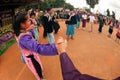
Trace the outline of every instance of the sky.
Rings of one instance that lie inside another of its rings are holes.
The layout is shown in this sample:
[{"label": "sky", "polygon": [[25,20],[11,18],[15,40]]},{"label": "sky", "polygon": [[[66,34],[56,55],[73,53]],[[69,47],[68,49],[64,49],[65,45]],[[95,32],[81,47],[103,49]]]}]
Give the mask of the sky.
[{"label": "sky", "polygon": [[[93,11],[94,12],[96,12],[96,10],[100,10],[98,11],[103,13],[108,9],[110,9],[111,13],[113,10],[116,14],[116,15],[120,17],[120,0],[100,0],[99,4],[95,6],[95,7]],[[86,0],[66,0],[66,2],[71,4],[76,8],[88,7],[88,8],[90,7],[86,4]]]},{"label": "sky", "polygon": [[[120,0],[100,0],[99,5],[98,6],[103,9],[105,9],[113,6],[116,5],[118,6],[120,3]],[[73,5],[75,5],[73,6],[77,8],[80,7],[78,8],[84,7],[88,7],[87,3],[86,5],[86,0],[66,0],[66,2],[71,3]],[[120,7],[120,6],[119,6],[119,7]]]}]

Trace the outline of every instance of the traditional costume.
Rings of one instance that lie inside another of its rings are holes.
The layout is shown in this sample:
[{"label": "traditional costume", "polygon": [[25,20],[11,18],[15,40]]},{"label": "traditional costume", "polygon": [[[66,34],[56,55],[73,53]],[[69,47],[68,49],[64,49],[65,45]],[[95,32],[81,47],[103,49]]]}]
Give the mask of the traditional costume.
[{"label": "traditional costume", "polygon": [[82,27],[85,28],[86,26],[87,19],[87,15],[85,14],[83,14],[82,17]]},{"label": "traditional costume", "polygon": [[70,14],[72,15],[68,15],[67,18],[66,22],[67,26],[66,35],[68,36],[72,35],[70,36],[74,36],[74,26],[76,23],[76,19],[74,14]]},{"label": "traditional costume", "polygon": [[45,19],[44,23],[46,24],[44,25],[46,29],[48,40],[50,44],[55,43],[55,37],[54,39],[53,28],[54,30],[53,25],[54,21],[52,16],[51,15],[47,13],[45,16],[46,16]]},{"label": "traditional costume", "polygon": [[[53,26],[55,33],[56,34],[57,34],[60,28],[60,26],[57,20],[56,22],[53,21]],[[58,15],[56,13],[53,17],[53,20],[56,19],[58,19]]]},{"label": "traditional costume", "polygon": [[30,69],[37,79],[37,80],[41,80],[43,77],[42,73],[43,69],[41,62],[39,58],[39,54],[42,55],[49,56],[53,56],[58,54],[55,44],[39,44],[33,37],[34,33],[35,32],[31,31],[26,33],[21,33],[16,39],[19,45],[20,50],[23,58],[25,62],[25,63],[29,69]]},{"label": "traditional costume", "polygon": [[[104,22],[103,18],[99,18],[99,29],[98,30],[100,34],[102,31],[103,25],[104,27]],[[102,17],[102,16],[101,15],[101,17]]]}]

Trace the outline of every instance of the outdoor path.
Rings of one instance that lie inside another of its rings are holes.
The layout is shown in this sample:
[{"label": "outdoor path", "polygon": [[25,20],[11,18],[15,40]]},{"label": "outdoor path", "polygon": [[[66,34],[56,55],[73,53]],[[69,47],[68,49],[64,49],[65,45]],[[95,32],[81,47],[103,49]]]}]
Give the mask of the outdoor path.
[{"label": "outdoor path", "polygon": [[[95,23],[93,32],[88,32],[89,30],[89,24],[87,24],[87,27],[85,31],[84,31],[81,29],[75,29],[75,35],[74,40],[69,40],[68,42],[67,53],[71,59],[78,70],[82,73],[91,75],[97,77],[102,78],[106,80],[111,80],[119,76],[120,76],[120,44],[117,44],[115,41],[115,37],[116,29],[114,29],[114,32],[111,39],[107,37],[108,31],[108,26],[104,26],[103,31],[103,33],[99,34],[97,30],[98,28],[98,24],[96,24]],[[36,80],[36,78],[34,76],[26,66],[26,65],[21,62],[20,59],[20,55],[19,50],[16,43],[10,47],[1,57],[0,55],[0,80]],[[59,56],[40,56],[44,69],[44,75],[47,80],[62,80],[61,69],[60,65]],[[56,40],[59,36],[66,38],[66,34],[65,36],[66,30],[66,25],[61,20],[60,24],[61,28],[59,33],[56,35],[55,36]],[[47,39],[43,39],[42,36],[43,30],[41,26],[40,31],[40,43],[46,43],[48,42]]]}]

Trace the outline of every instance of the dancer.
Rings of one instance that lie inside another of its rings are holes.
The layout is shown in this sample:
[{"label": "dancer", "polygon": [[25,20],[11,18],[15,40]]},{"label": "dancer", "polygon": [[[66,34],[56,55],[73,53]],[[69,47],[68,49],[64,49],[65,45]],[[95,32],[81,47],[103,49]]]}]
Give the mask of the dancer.
[{"label": "dancer", "polygon": [[101,33],[102,33],[102,29],[104,25],[104,23],[103,16],[101,14],[99,17],[99,27],[98,32]]},{"label": "dancer", "polygon": [[43,55],[49,56],[52,55],[50,56],[58,55],[57,49],[55,44],[39,44],[33,37],[29,31],[30,25],[30,19],[26,16],[28,15],[24,13],[20,13],[14,17],[13,24],[14,32],[16,36],[19,47],[22,55],[24,59],[25,63],[29,69],[30,69],[37,79],[38,80],[42,80],[43,78],[42,72],[43,70],[42,65],[39,58],[38,54]]},{"label": "dancer", "polygon": [[112,20],[109,22],[109,28],[108,33],[109,31],[108,37],[112,37],[110,36],[112,35],[115,22],[114,19],[110,19]]},{"label": "dancer", "polygon": [[53,16],[53,20],[55,20],[57,21],[53,21],[53,26],[55,33],[56,34],[57,34],[60,28],[60,26],[57,20],[58,19],[58,15],[56,11],[55,14]]},{"label": "dancer", "polygon": [[75,19],[76,21],[76,19],[73,11],[71,9],[70,13],[71,14],[67,16],[67,19],[65,23],[67,24],[67,31],[66,29],[67,40],[69,40],[70,35],[72,40],[74,39],[74,26],[76,23]]},{"label": "dancer", "polygon": [[53,33],[54,27],[53,29],[54,24],[54,20],[52,15],[53,15],[54,12],[52,8],[48,8],[47,11],[46,17],[47,17],[45,21],[45,25],[46,27],[48,40],[50,44],[51,44],[55,43],[54,32]]},{"label": "dancer", "polygon": [[90,32],[92,32],[93,28],[93,23],[94,25],[95,19],[94,14],[92,14],[89,16],[90,20],[90,28],[91,26]]},{"label": "dancer", "polygon": [[87,14],[84,12],[82,16],[82,25],[84,31],[86,27],[87,18]]}]

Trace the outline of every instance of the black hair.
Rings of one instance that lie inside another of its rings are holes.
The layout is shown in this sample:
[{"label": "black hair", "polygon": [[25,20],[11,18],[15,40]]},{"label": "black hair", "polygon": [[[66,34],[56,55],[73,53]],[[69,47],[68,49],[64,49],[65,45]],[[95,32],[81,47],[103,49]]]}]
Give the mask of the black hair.
[{"label": "black hair", "polygon": [[47,12],[51,10],[53,8],[47,8]]},{"label": "black hair", "polygon": [[26,13],[20,13],[16,14],[13,18],[13,24],[14,34],[17,36],[19,36],[21,29],[21,28],[20,24],[26,22],[26,21],[28,18]]},{"label": "black hair", "polygon": [[103,17],[103,15],[102,14],[98,15]]},{"label": "black hair", "polygon": [[34,12],[31,12],[30,17],[35,16],[36,16]]},{"label": "black hair", "polygon": [[71,8],[70,11],[73,11],[75,9]]},{"label": "black hair", "polygon": [[46,12],[46,10],[43,10],[43,12]]}]

